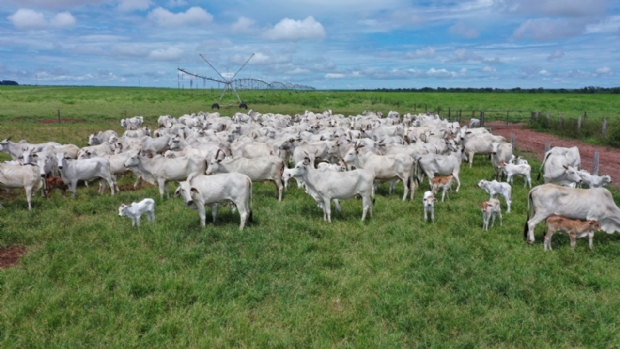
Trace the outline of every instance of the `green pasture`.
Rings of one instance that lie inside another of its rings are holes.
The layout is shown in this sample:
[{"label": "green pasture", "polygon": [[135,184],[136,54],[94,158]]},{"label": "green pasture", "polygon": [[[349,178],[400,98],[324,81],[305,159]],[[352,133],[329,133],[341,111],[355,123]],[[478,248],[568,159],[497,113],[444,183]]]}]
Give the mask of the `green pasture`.
[{"label": "green pasture", "polygon": [[[423,222],[422,195],[429,183],[422,183],[413,201],[402,202],[402,184],[389,196],[387,183],[379,187],[371,219],[361,223],[361,199],[343,202],[343,214],[333,213],[333,224],[325,223],[315,201],[293,184],[278,204],[273,183],[255,184],[253,194],[254,223],[239,231],[239,217],[226,207],[220,207],[215,225],[207,213],[207,227],[200,227],[197,211],[185,208],[181,199],[160,199],[156,187],[149,185],[114,195],[98,195],[96,186],[78,187],[77,199],[62,198],[57,190],[49,200],[37,195],[29,212],[23,192],[0,193],[0,247],[22,245],[28,248],[19,265],[0,271],[0,346],[7,348],[340,348],[450,347],[479,348],[614,348],[620,346],[620,236],[596,233],[593,253],[587,249],[587,242],[581,239],[572,253],[567,235],[554,235],[552,252],[543,252],[543,226],[539,226],[532,247],[523,242],[527,191],[521,179],[514,180],[512,213],[504,213],[503,225],[482,232],[479,204],[489,196],[475,185],[482,178],[491,179],[493,173],[488,158],[476,156],[473,167],[461,166],[462,190],[436,206],[436,223]],[[26,139],[32,142],[50,140],[85,145],[89,133],[107,129],[121,130],[118,122],[123,116],[144,115],[152,128],[159,114],[180,115],[189,111],[209,110],[214,95],[154,89],[20,87],[0,90],[0,138]],[[397,94],[330,92],[263,94],[263,99],[280,99],[282,104],[259,103],[259,92],[243,92],[251,109],[263,112],[300,113],[307,109],[357,114],[365,109],[388,111],[398,109],[382,102],[373,109],[372,98],[396,98]],[[488,98],[504,108],[531,109],[547,97],[571,99],[573,95],[461,95],[454,95],[455,104],[479,105]],[[118,205],[149,197],[156,198],[156,223],[132,229],[129,218],[118,218]],[[603,112],[612,110],[618,102],[603,95],[574,96],[583,104]],[[420,103],[450,99],[450,95],[412,94]],[[58,124],[40,122],[57,117],[58,108],[64,118],[81,121]],[[220,109],[222,115],[233,115],[237,108]],[[130,175],[119,184],[132,184]],[[540,164],[529,158],[534,169]],[[410,111],[407,105],[398,110]]]},{"label": "green pasture", "polygon": [[[549,114],[556,119],[561,113],[565,119],[575,119],[586,112],[590,120],[617,119],[620,108],[620,99],[610,94],[562,94],[490,93],[455,93],[393,92],[371,91],[366,92],[346,91],[319,91],[307,92],[262,90],[258,91],[239,91],[240,96],[249,108],[261,112],[302,113],[306,110],[319,111],[329,110],[346,115],[356,115],[365,109],[386,112],[393,110],[403,113],[409,112],[438,111],[444,116],[456,117],[459,110],[462,121],[470,119],[473,111],[476,118],[482,110],[487,120],[506,120],[506,111],[510,122],[528,121],[533,111]],[[63,118],[86,120],[117,120],[125,116],[141,115],[151,117],[167,114],[178,116],[189,112],[210,111],[212,104],[217,102],[222,90],[200,89],[180,89],[88,87],[15,86],[1,86],[0,91],[0,118],[38,120],[57,119],[59,109]],[[222,114],[234,114],[239,104],[233,94],[227,92],[222,102]]]}]

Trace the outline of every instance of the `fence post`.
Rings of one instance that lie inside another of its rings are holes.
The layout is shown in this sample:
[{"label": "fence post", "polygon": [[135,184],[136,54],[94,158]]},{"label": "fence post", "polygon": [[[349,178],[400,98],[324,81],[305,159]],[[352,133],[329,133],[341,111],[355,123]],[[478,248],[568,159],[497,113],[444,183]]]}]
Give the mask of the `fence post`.
[{"label": "fence post", "polygon": [[61,113],[59,108],[57,112],[58,120],[59,125],[61,122]]},{"label": "fence post", "polygon": [[584,111],[583,120],[585,121],[587,117],[587,111]]},{"label": "fence post", "polygon": [[416,113],[416,105],[415,101],[413,105],[414,107],[414,113]]},{"label": "fence post", "polygon": [[582,125],[582,117],[581,114],[578,118],[578,120],[577,129],[580,130]]},{"label": "fence post", "polygon": [[462,109],[459,109],[458,118],[459,124],[461,123],[462,119]]},{"label": "fence post", "polygon": [[545,144],[545,155],[551,148],[551,141],[546,141]]},{"label": "fence post", "polygon": [[531,123],[535,123],[536,119],[536,113],[537,112],[533,111],[531,113]]},{"label": "fence post", "polygon": [[513,151],[514,152],[515,143],[516,139],[516,135],[515,133],[511,133],[511,143]]},{"label": "fence post", "polygon": [[484,111],[480,111],[480,127],[484,127]]},{"label": "fence post", "polygon": [[449,106],[448,111],[448,120],[451,121],[451,109]]},{"label": "fence post", "polygon": [[606,135],[606,129],[607,123],[607,119],[605,119],[607,118],[603,119],[602,128],[602,137],[604,138]]},{"label": "fence post", "polygon": [[440,115],[440,109],[441,111],[440,106],[438,106],[437,113],[437,115]]},{"label": "fence post", "polygon": [[592,172],[590,172],[594,175],[598,175],[599,163],[599,151],[595,151],[594,153],[593,164]]},{"label": "fence post", "polygon": [[509,111],[507,111],[506,116],[505,124],[508,125],[509,123]]}]

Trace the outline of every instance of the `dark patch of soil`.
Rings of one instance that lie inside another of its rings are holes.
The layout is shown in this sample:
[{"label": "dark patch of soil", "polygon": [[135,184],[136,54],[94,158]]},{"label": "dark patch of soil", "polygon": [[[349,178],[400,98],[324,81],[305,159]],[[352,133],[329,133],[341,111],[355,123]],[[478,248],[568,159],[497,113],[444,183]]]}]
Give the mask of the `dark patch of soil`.
[{"label": "dark patch of soil", "polygon": [[[73,119],[64,119],[62,118],[60,119],[61,123],[81,123],[85,122],[85,120]],[[55,119],[47,119],[37,120],[41,123],[46,124],[58,123],[58,119],[57,118]]]},{"label": "dark patch of soil", "polygon": [[123,185],[119,186],[119,190],[122,191],[134,191],[141,190],[143,187],[142,183],[138,185],[134,188],[133,184],[128,184],[130,185]]},{"label": "dark patch of soil", "polygon": [[0,268],[4,269],[15,265],[19,263],[19,258],[26,252],[26,248],[21,246],[11,246],[13,247],[0,248]]},{"label": "dark patch of soil", "polygon": [[[511,134],[515,133],[515,147],[521,152],[534,157],[542,162],[544,154],[545,142],[550,141],[552,146],[558,146],[567,147],[578,146],[581,158],[582,168],[591,172],[593,166],[595,150],[599,152],[599,175],[610,175],[613,181],[612,185],[616,186],[620,185],[620,150],[612,147],[600,146],[593,145],[576,140],[567,140],[551,134],[534,131],[526,128],[524,124],[506,124],[502,122],[493,122],[491,123],[485,123],[485,127],[491,128],[491,132],[496,135],[504,136],[509,142],[511,138]],[[538,173],[539,168],[532,168],[532,178]]]}]

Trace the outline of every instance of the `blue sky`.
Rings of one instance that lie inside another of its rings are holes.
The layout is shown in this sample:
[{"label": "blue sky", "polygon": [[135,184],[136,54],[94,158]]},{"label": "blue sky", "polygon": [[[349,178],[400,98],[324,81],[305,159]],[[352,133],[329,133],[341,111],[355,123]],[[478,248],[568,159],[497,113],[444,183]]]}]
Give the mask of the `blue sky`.
[{"label": "blue sky", "polygon": [[[202,75],[218,77],[198,55],[203,55],[221,72],[238,70],[251,54],[255,55],[237,77],[308,85],[320,89],[455,87],[534,88],[577,88],[585,86],[620,87],[620,2],[608,0],[480,0],[473,1],[334,0],[229,0],[207,1],[177,0],[0,0],[0,79],[16,80],[24,84],[178,87],[177,66]],[[182,83],[188,88],[190,77],[185,76]]]}]

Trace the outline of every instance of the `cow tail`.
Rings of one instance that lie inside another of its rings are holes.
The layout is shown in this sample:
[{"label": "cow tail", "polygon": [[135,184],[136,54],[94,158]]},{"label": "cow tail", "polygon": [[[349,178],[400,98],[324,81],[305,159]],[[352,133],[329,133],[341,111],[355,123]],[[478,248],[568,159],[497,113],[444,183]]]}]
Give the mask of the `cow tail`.
[{"label": "cow tail", "polygon": [[[534,209],[533,205],[531,204],[532,198],[532,192],[531,190],[528,194],[527,208],[527,212],[526,219],[524,227],[524,239],[527,240],[528,226],[528,222],[530,218],[530,207],[532,208],[531,210],[533,211]],[[534,212],[532,212],[531,213],[533,216]]]},{"label": "cow tail", "polygon": [[252,187],[253,188],[252,182],[248,177],[247,182],[248,182],[249,196],[249,208],[248,223],[253,223],[253,212],[252,208],[253,204]]},{"label": "cow tail", "polygon": [[541,180],[540,179],[541,174],[545,163],[548,158],[551,154],[549,151],[545,156],[543,160],[537,176],[537,181]]}]

